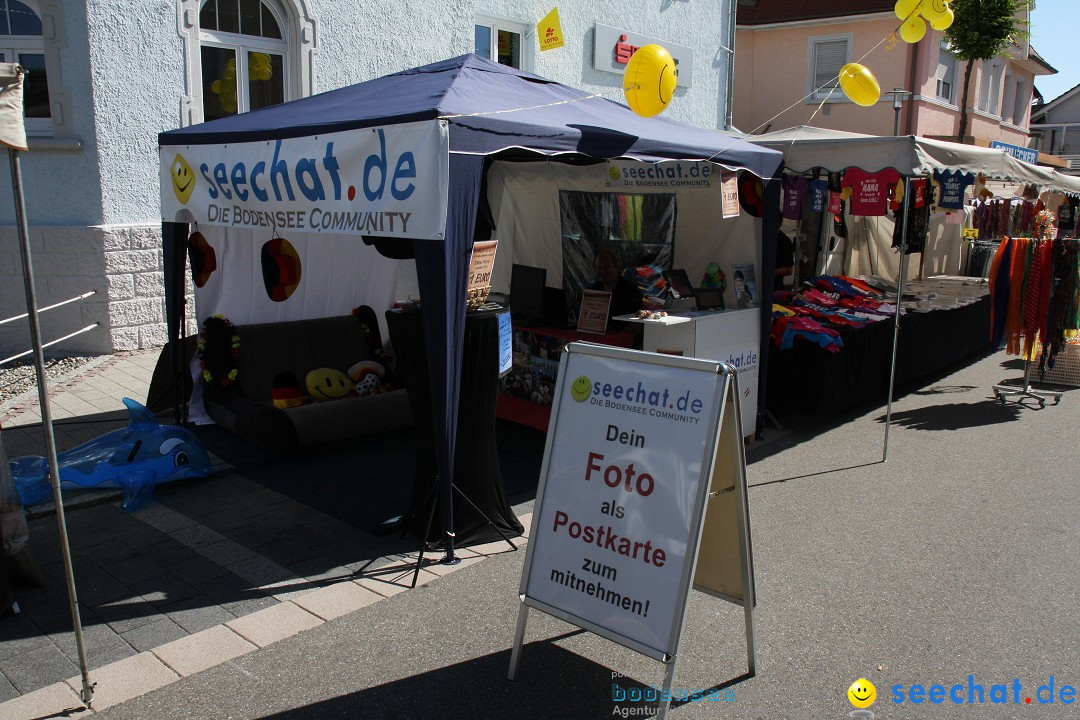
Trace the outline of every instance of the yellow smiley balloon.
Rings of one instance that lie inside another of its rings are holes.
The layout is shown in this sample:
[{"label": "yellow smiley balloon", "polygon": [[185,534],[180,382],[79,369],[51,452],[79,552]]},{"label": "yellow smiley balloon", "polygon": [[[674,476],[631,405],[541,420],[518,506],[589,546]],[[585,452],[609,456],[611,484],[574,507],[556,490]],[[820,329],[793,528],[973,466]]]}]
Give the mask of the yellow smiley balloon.
[{"label": "yellow smiley balloon", "polygon": [[676,88],[678,72],[675,60],[665,48],[656,44],[649,44],[638,49],[631,57],[624,72],[624,93],[629,107],[637,114],[646,117],[651,117],[659,114],[666,108],[672,99]]},{"label": "yellow smiley balloon", "polygon": [[926,30],[926,21],[921,17],[916,14],[901,24],[899,32],[902,39],[909,44],[913,44],[918,42],[925,36]]},{"label": "yellow smiley balloon", "polygon": [[839,77],[841,87],[845,93],[854,103],[865,107],[874,105],[880,97],[881,91],[877,80],[869,69],[859,63],[847,63],[841,70]]},{"label": "yellow smiley balloon", "polygon": [[855,708],[863,709],[870,707],[876,699],[876,689],[874,685],[864,678],[860,678],[851,685],[848,690],[848,699]]}]

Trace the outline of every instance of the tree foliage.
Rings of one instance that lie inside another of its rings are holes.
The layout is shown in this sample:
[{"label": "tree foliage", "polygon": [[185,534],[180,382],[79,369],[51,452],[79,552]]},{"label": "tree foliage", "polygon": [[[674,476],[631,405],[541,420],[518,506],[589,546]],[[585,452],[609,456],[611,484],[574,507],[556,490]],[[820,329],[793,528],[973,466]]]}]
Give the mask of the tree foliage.
[{"label": "tree foliage", "polygon": [[1021,11],[1031,6],[1030,0],[952,0],[951,5],[954,12],[954,22],[944,33],[954,53],[960,60],[989,60],[998,55],[1026,33],[1026,26]]},{"label": "tree foliage", "polygon": [[989,60],[1000,54],[1027,34],[1026,15],[1023,11],[1031,8],[1033,0],[951,0],[950,4],[954,12],[954,21],[944,34],[954,55],[966,63],[961,106],[961,120],[957,139],[962,142],[967,129],[967,112],[971,74],[976,61]]}]

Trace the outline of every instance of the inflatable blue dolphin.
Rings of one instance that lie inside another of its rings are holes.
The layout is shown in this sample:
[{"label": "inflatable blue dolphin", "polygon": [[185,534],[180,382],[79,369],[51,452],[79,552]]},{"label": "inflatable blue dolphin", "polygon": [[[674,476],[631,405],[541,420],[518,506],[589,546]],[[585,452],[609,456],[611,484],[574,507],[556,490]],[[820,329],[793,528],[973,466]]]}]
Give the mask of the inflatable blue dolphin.
[{"label": "inflatable blue dolphin", "polygon": [[[123,488],[125,492],[124,507],[138,492],[144,495],[157,484],[184,478],[208,476],[211,466],[209,455],[199,440],[185,428],[172,425],[161,426],[156,417],[148,408],[129,398],[123,400],[130,417],[128,427],[107,433],[58,455],[57,459],[62,487],[106,488],[111,487]],[[53,498],[48,479],[48,460],[39,456],[22,456],[11,461],[10,465],[18,493],[24,506],[31,506]]]}]

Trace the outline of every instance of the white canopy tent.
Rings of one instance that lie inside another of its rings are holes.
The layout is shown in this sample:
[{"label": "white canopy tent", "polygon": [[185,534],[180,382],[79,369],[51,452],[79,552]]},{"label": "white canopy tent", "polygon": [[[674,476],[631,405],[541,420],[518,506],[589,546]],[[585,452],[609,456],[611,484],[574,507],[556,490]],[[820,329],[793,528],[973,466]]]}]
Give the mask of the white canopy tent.
[{"label": "white canopy tent", "polygon": [[[872,173],[892,167],[905,178],[905,195],[910,191],[910,178],[932,175],[933,171],[962,170],[991,179],[1037,186],[1041,190],[1080,195],[1080,179],[1064,175],[1051,169],[1020,161],[1001,150],[911,136],[876,136],[824,129],[810,126],[797,127],[745,138],[759,145],[783,152],[785,169],[797,173],[809,173],[816,169],[833,172],[856,168]],[[906,255],[891,250],[893,220],[886,218],[859,218],[868,253],[892,258],[897,271],[879,262],[877,275],[897,280],[899,289],[895,322],[883,456],[883,461],[887,459],[900,313],[899,297],[903,289]],[[960,225],[951,225],[953,232],[942,232],[940,223],[943,213],[937,213],[939,223],[931,222],[926,254],[940,253],[943,248],[960,246]],[[842,271],[852,275],[852,248],[858,244],[858,239],[849,237]],[[907,250],[906,214],[902,237],[902,249]],[[888,226],[888,233],[874,226],[879,224]],[[940,247],[933,247],[936,238]]]},{"label": "white canopy tent", "polygon": [[[819,169],[835,172],[857,167],[869,173],[891,168],[908,177],[931,175],[936,170],[962,170],[991,179],[1025,185],[1036,185],[1040,190],[1080,195],[1080,178],[1018,160],[1002,150],[912,136],[876,136],[805,126],[800,126],[745,138],[753,142],[783,152],[787,171],[806,173]],[[899,274],[899,256],[892,250],[893,222],[889,216],[851,218],[851,235],[846,243],[825,237],[821,238],[822,251],[814,272],[852,275],[871,274],[895,281]],[[918,267],[931,274],[957,274],[962,264],[961,225],[947,224],[944,213],[935,213],[931,215],[929,235]]]},{"label": "white canopy tent", "polygon": [[784,152],[786,169],[796,172],[807,172],[817,167],[837,171],[856,166],[870,173],[890,167],[907,176],[927,175],[936,170],[959,169],[982,174],[989,178],[1038,185],[1041,189],[1069,193],[1080,193],[1080,178],[1062,174],[1051,168],[1037,166],[1014,158],[1003,150],[937,140],[915,136],[877,136],[831,130],[808,126],[799,126],[743,139]]}]

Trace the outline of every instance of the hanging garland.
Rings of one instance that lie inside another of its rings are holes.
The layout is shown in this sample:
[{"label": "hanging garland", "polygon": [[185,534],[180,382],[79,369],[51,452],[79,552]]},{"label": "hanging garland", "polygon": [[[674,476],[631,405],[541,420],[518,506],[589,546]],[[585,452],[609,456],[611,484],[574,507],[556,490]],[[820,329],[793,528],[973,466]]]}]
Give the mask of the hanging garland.
[{"label": "hanging garland", "polygon": [[[232,322],[223,315],[218,314],[207,318],[200,332],[197,345],[201,373],[204,381],[209,384],[215,384],[222,388],[227,388],[236,382],[239,371],[238,364],[240,353],[240,338]],[[206,357],[208,345],[210,349],[210,358]],[[229,342],[224,342],[227,334]]]}]

